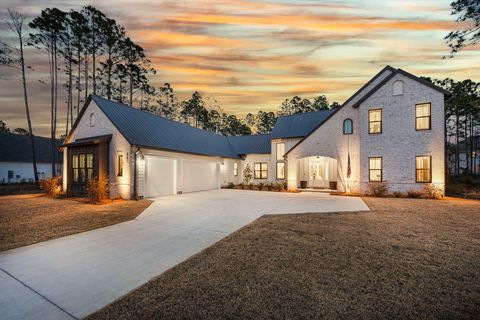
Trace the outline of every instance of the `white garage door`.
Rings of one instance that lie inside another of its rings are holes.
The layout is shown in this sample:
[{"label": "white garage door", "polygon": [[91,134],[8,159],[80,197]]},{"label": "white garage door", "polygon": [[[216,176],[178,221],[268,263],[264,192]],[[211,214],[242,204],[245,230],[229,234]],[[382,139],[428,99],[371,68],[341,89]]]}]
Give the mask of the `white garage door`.
[{"label": "white garage door", "polygon": [[145,197],[152,197],[176,194],[176,160],[168,159],[157,157],[146,157],[145,186]]},{"label": "white garage door", "polygon": [[199,161],[183,160],[182,181],[182,190],[184,193],[198,191],[215,189],[219,189],[219,164],[214,162]]}]

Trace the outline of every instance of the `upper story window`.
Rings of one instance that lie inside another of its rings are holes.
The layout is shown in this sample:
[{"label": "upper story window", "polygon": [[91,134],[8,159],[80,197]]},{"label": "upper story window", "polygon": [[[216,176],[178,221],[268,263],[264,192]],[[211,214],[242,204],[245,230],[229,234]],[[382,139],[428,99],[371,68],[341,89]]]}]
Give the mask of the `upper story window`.
[{"label": "upper story window", "polygon": [[393,83],[393,94],[394,96],[398,95],[402,95],[404,92],[404,85],[403,81],[398,80]]},{"label": "upper story window", "polygon": [[254,179],[267,179],[268,177],[268,163],[266,162],[256,162],[258,163],[254,163]]},{"label": "upper story window", "polygon": [[381,157],[370,157],[369,160],[369,181],[376,182],[381,182],[383,179],[383,170],[382,166],[383,166]]},{"label": "upper story window", "polygon": [[353,132],[353,121],[350,119],[345,119],[343,123],[343,134],[352,134]]},{"label": "upper story window", "polygon": [[416,130],[430,130],[431,128],[431,103],[423,103],[421,104],[417,104],[415,108],[416,122]]},{"label": "upper story window", "polygon": [[234,162],[234,167],[233,165],[234,172],[234,176],[238,176],[238,163],[236,162]]},{"label": "upper story window", "polygon": [[89,117],[89,119],[90,127],[96,126],[95,125],[95,114],[93,113],[91,113]]},{"label": "upper story window", "polygon": [[276,146],[276,160],[278,161],[282,161],[284,160],[285,150],[285,143],[277,143]]},{"label": "upper story window", "polygon": [[369,124],[369,134],[378,134],[382,133],[382,109],[371,109],[368,114],[369,120],[368,118]]}]

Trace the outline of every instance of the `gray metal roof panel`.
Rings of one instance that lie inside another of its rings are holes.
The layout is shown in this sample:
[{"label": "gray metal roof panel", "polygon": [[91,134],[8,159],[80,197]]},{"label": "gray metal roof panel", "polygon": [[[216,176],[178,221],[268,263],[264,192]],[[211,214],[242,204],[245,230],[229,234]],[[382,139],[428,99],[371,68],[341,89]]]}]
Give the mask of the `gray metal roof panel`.
[{"label": "gray metal roof panel", "polygon": [[270,134],[258,134],[260,135],[236,136],[230,136],[226,138],[237,154],[271,154],[271,138]]},{"label": "gray metal roof panel", "polygon": [[171,120],[119,103],[95,96],[91,96],[93,100],[124,136],[130,144],[142,146],[203,155],[235,158],[239,157],[227,140],[226,137],[190,126],[190,125]]},{"label": "gray metal roof panel", "polygon": [[271,139],[286,138],[296,138],[303,137],[310,133],[313,129],[325,121],[334,111],[334,109],[330,110],[325,110],[314,112],[296,114],[285,116],[280,116],[277,121],[272,131],[271,135]]},{"label": "gray metal roof panel", "polygon": [[[0,133],[0,162],[31,162],[32,158],[30,138],[28,135],[21,135],[10,133]],[[52,158],[51,145],[51,139],[44,137],[34,136],[34,141],[36,152],[36,159],[37,163],[50,163]],[[63,163],[63,157],[62,153],[58,152],[58,148],[62,143],[61,139],[56,141],[56,163]]]}]

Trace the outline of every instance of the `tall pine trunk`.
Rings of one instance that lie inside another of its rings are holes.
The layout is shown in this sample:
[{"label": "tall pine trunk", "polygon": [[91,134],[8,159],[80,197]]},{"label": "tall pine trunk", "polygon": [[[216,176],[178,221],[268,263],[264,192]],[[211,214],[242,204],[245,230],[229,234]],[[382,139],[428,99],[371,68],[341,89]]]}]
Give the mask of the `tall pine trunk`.
[{"label": "tall pine trunk", "polygon": [[84,54],[84,81],[85,89],[84,87],[85,93],[85,97],[84,101],[86,102],[88,98],[88,54],[86,51]]},{"label": "tall pine trunk", "polygon": [[26,80],[25,63],[24,59],[23,44],[22,34],[19,34],[20,50],[21,69],[22,73],[22,81],[23,87],[24,101],[26,112],[28,127],[30,139],[32,154],[32,158],[34,177],[36,186],[39,187],[39,182],[37,166],[35,146],[30,113],[28,99]]},{"label": "tall pine trunk", "polygon": [[77,118],[78,116],[80,111],[81,95],[81,52],[79,48],[77,51],[77,64],[78,62],[77,77],[78,81],[77,86]]}]

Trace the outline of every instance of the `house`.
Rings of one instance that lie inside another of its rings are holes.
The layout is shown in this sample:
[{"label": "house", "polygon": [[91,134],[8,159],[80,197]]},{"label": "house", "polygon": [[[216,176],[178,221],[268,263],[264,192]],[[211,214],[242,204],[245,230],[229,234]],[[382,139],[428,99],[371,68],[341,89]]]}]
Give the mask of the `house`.
[{"label": "house", "polygon": [[[10,133],[0,133],[0,183],[34,182],[34,177],[32,158],[32,151],[31,147],[30,136]],[[44,177],[51,176],[52,167],[51,164],[52,156],[51,139],[49,138],[34,136],[34,140],[36,151],[37,171],[40,178]],[[57,151],[56,154],[56,174],[61,174],[62,170],[63,155]],[[57,141],[57,149],[63,142]]]},{"label": "house", "polygon": [[152,197],[219,188],[226,183],[242,183],[244,169],[248,166],[252,169],[254,183],[271,181],[288,182],[288,189],[295,190],[300,187],[315,188],[336,188],[341,191],[356,192],[366,191],[372,182],[384,182],[389,184],[391,190],[423,189],[424,184],[433,183],[444,190],[445,157],[444,152],[444,100],[448,92],[403,70],[386,66],[337,109],[280,117],[270,134],[246,136],[226,137],[199,129],[95,96],[89,97],[62,148],[64,155],[64,188],[71,193],[83,192],[87,179],[100,175],[109,176],[111,197],[131,198]]},{"label": "house", "polygon": [[[475,135],[463,140],[458,143],[458,157],[459,163],[458,168],[460,174],[471,173],[475,175],[480,174],[480,135]],[[448,157],[448,167],[450,176],[455,174],[456,153],[456,149],[455,145],[452,145]]]}]

